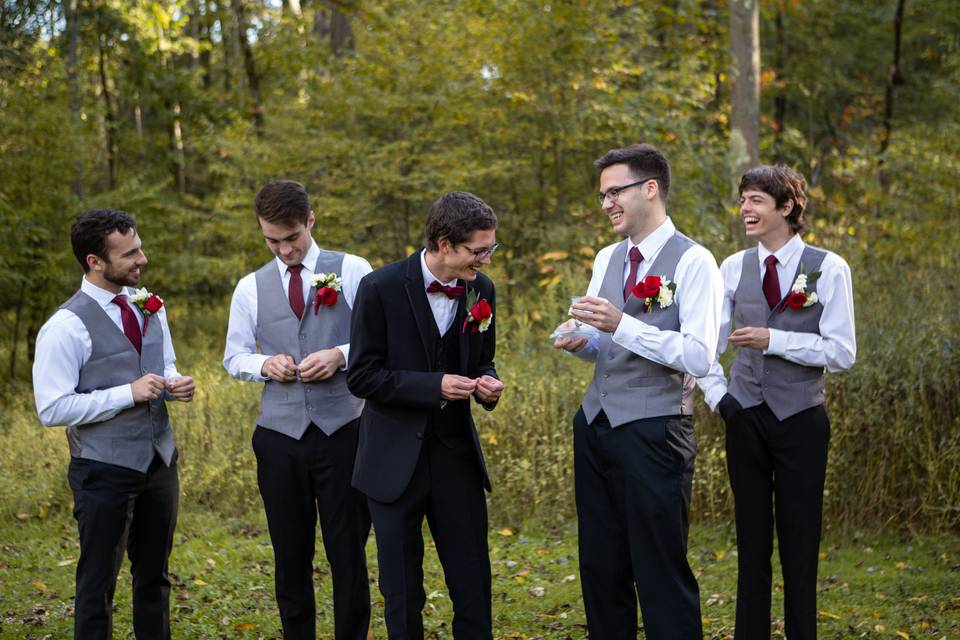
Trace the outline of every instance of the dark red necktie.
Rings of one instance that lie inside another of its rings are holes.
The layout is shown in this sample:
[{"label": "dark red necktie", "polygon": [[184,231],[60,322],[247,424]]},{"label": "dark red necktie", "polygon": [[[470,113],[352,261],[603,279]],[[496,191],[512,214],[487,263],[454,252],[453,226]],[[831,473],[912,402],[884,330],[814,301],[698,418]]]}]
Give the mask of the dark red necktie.
[{"label": "dark red necktie", "polygon": [[770,310],[777,306],[781,299],[780,285],[776,266],[777,262],[776,256],[771,254],[765,260],[765,272],[762,283],[762,289]]},{"label": "dark red necktie", "polygon": [[426,289],[427,293],[434,293],[443,292],[448,298],[453,299],[461,297],[464,289],[462,286],[449,286],[441,284],[438,280],[433,280]]},{"label": "dark red necktie", "polygon": [[305,307],[302,278],[300,274],[303,268],[302,264],[292,266],[288,266],[288,272],[290,276],[288,291],[289,302],[292,310],[298,319],[302,319]]},{"label": "dark red necktie", "polygon": [[139,323],[134,313],[127,303],[127,296],[123,294],[119,294],[113,298],[112,302],[120,308],[123,330],[126,336],[138,352],[141,352],[141,332]]},{"label": "dark red necktie", "polygon": [[623,293],[625,302],[629,297],[632,290],[636,285],[639,264],[644,258],[637,247],[632,247],[629,252],[630,270],[625,284]]}]

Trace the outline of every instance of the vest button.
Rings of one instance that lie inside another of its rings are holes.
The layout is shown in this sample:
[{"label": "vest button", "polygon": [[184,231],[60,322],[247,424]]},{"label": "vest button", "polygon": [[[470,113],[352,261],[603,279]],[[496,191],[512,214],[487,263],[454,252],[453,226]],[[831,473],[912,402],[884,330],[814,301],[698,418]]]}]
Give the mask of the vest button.
[{"label": "vest button", "polygon": [[418,431],[415,435],[418,440],[422,440],[423,438],[423,433],[422,431]]},{"label": "vest button", "polygon": [[603,377],[605,379],[609,379],[610,375],[608,374],[604,374]]},{"label": "vest button", "polygon": [[606,397],[607,395],[607,393],[606,392],[602,392],[600,393],[601,397]]},{"label": "vest button", "polygon": [[301,334],[300,337],[301,340],[305,340],[307,337],[307,335],[305,334]]},{"label": "vest button", "polygon": [[159,444],[159,438],[154,438],[154,441],[153,439],[154,444]]}]

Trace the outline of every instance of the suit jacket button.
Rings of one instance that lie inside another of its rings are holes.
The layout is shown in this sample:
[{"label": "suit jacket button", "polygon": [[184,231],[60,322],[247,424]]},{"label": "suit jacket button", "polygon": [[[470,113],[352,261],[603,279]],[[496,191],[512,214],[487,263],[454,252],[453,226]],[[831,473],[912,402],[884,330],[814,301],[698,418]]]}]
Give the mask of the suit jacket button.
[{"label": "suit jacket button", "polygon": [[423,433],[422,431],[418,431],[417,433],[416,431],[416,437],[418,440],[422,440],[423,438]]}]

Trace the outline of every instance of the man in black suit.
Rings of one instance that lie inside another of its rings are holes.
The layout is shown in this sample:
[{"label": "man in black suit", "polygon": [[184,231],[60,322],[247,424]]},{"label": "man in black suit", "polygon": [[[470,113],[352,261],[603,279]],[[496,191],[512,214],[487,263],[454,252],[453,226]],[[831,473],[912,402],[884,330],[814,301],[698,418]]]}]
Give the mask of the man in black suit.
[{"label": "man in black suit", "polygon": [[426,516],[444,572],[454,610],[453,633],[456,639],[492,639],[490,569],[487,542],[487,515],[483,488],[491,489],[470,407],[471,395],[488,410],[493,410],[504,388],[494,369],[495,338],[493,282],[479,272],[496,250],[496,216],[490,207],[471,193],[454,192],[444,195],[431,208],[426,225],[426,247],[406,259],[375,270],[360,282],[352,319],[351,346],[347,379],[350,392],[367,401],[361,417],[353,486],[367,495],[377,540],[380,583],[389,638],[396,640],[423,639],[422,609],[424,605],[422,520]]}]

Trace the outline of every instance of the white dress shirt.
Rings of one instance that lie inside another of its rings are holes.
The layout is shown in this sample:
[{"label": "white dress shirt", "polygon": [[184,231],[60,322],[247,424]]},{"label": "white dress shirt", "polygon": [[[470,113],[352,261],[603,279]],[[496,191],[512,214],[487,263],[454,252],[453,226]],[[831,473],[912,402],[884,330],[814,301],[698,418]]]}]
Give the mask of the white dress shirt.
[{"label": "white dress shirt", "polygon": [[[66,309],[58,309],[42,327],[37,337],[33,374],[35,401],[39,418],[45,426],[61,425],[74,426],[109,420],[123,410],[134,406],[132,384],[127,384],[80,394],[75,390],[79,382],[81,368],[87,363],[92,353],[92,341],[87,328],[76,314]],[[118,328],[123,332],[120,307],[112,302],[116,294],[94,285],[84,277],[80,289],[98,303]],[[164,307],[149,320],[148,329],[157,322],[163,330],[164,377],[169,379],[181,376],[175,366],[175,356]],[[143,317],[138,307],[130,302],[131,308],[143,331]],[[127,289],[122,292],[129,296],[134,291]]]},{"label": "white dress shirt", "polygon": [[[223,365],[230,375],[237,379],[249,381],[265,381],[269,378],[261,375],[263,364],[270,356],[258,352],[256,333],[258,308],[257,299],[256,272],[243,276],[236,286],[231,303]],[[344,254],[341,270],[341,293],[351,310],[360,280],[373,269],[366,260],[351,254]],[[306,312],[311,309],[312,301],[307,300],[311,286],[310,279],[314,271],[320,250],[315,241],[311,241],[311,246],[301,263],[303,267],[301,274]],[[275,257],[274,262],[281,276],[283,291],[289,291],[290,274],[287,265]],[[336,346],[343,353],[344,363],[348,362],[349,343]]]},{"label": "white dress shirt", "polygon": [[[449,297],[443,292],[428,293],[426,293],[439,332],[441,336],[446,334],[455,318],[457,309],[458,299]],[[457,286],[457,278],[447,282],[441,282],[428,268],[425,257],[427,249],[423,249],[420,255],[421,266],[425,290],[435,280],[446,286]]]},{"label": "white dress shirt", "polygon": [[[625,313],[612,337],[612,341],[638,355],[668,367],[697,376],[705,375],[715,358],[722,297],[722,283],[715,259],[707,249],[696,244],[682,255],[675,270],[674,281],[676,285],[675,302],[678,306],[681,331],[662,330],[643,321],[642,313],[639,319]],[[637,245],[643,257],[637,271],[637,283],[644,278],[665,244],[677,232],[669,216],[660,226]],[[600,250],[596,256],[587,295],[596,297],[600,291],[612,253],[620,243],[615,243]],[[574,355],[587,360],[596,360],[599,346],[599,334],[590,339],[585,347]],[[623,286],[629,273],[629,248],[623,268]]]},{"label": "white dress shirt", "polygon": [[[821,275],[816,283],[818,302],[824,306],[819,324],[820,334],[769,329],[769,345],[763,354],[777,356],[801,365],[826,368],[830,372],[845,371],[853,365],[856,357],[856,342],[851,272],[848,265],[840,256],[828,251],[820,267]],[[723,261],[720,269],[724,284],[724,294],[717,356],[725,351],[731,329],[734,306],[733,297],[738,287],[743,267],[759,269],[761,283],[766,269],[764,261],[772,253],[760,243],[758,247],[758,264],[743,265],[745,250],[732,255]],[[785,245],[772,254],[777,257],[777,269],[781,298],[791,289],[805,245],[799,235],[794,235]],[[705,395],[706,403],[714,410],[727,390],[727,382],[721,364],[717,361],[712,364],[709,374],[698,382]],[[804,274],[811,270],[804,267]]]}]

